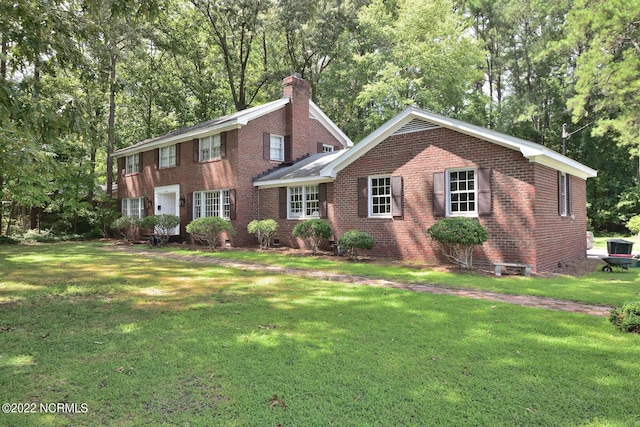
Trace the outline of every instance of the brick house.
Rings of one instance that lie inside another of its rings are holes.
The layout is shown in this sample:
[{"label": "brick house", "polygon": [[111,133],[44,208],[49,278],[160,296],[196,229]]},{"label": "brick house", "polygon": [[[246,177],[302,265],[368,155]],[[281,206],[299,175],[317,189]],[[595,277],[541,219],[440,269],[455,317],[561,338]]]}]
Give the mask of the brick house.
[{"label": "brick house", "polygon": [[266,104],[175,131],[143,141],[114,153],[118,170],[117,197],[122,214],[138,217],[162,214],[178,215],[182,221],[173,234],[182,239],[188,238],[184,227],[195,218],[214,215],[229,219],[237,232],[230,243],[237,246],[252,245],[255,239],[246,232],[247,224],[258,217],[259,191],[253,184],[253,179],[269,170],[314,153],[342,150],[354,144],[309,98],[309,84],[296,75],[283,79],[283,98]]},{"label": "brick house", "polygon": [[351,229],[366,231],[374,237],[375,246],[371,253],[382,256],[433,263],[445,261],[440,252],[433,247],[425,230],[436,221],[447,216],[462,215],[477,218],[489,232],[489,240],[475,251],[474,264],[487,266],[496,262],[516,262],[531,265],[534,271],[546,271],[563,262],[586,258],[586,179],[596,176],[596,171],[540,145],[414,108],[408,108],[385,124],[350,150],[314,155],[293,164],[276,169],[255,179],[253,185],[260,189],[259,214],[260,218],[279,218],[279,241],[295,246],[300,243],[291,238],[291,230],[298,220],[309,217],[328,218],[337,237]]},{"label": "brick house", "polygon": [[374,255],[432,263],[445,261],[426,234],[426,229],[441,217],[461,215],[477,218],[487,228],[490,238],[474,253],[474,264],[487,266],[496,262],[516,262],[533,266],[534,271],[546,271],[563,262],[586,258],[586,179],[596,176],[596,171],[540,145],[415,108],[409,108],[390,120],[355,146],[309,98],[309,84],[295,75],[284,79],[282,99],[144,141],[116,152],[118,171],[118,198],[123,214],[135,216],[168,213],[180,215],[181,223],[174,233],[186,240],[185,226],[194,218],[214,215],[229,219],[238,233],[230,243],[235,246],[255,245],[257,240],[246,232],[247,224],[254,219],[274,218],[280,223],[276,239],[283,245],[297,247],[303,243],[291,237],[292,228],[302,219],[321,217],[330,221],[336,237],[351,229],[366,231],[375,238]]}]

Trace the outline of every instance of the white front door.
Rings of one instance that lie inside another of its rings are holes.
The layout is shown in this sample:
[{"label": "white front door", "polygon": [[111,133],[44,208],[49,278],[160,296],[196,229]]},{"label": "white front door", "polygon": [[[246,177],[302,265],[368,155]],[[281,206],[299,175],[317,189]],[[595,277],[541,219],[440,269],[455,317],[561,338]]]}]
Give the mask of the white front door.
[{"label": "white front door", "polygon": [[[179,207],[180,185],[172,185],[170,186],[156,187],[154,193],[155,193],[154,197],[155,203],[154,209],[155,215],[159,215],[163,214],[180,216]],[[171,231],[170,234],[175,235],[179,234],[180,227],[179,225]]]}]

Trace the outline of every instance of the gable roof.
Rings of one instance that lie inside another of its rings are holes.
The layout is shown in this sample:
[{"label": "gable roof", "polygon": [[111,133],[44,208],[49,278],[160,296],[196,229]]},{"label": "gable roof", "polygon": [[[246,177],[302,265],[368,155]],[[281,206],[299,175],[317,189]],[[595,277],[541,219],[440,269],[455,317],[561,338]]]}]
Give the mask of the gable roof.
[{"label": "gable roof", "polygon": [[406,133],[418,130],[443,127],[517,151],[530,161],[545,165],[559,171],[585,179],[597,176],[597,171],[550,149],[538,144],[458,120],[443,116],[413,107],[409,107],[383,125],[348,151],[346,155],[340,157],[323,169],[319,174],[336,178],[338,172],[345,168],[387,138],[396,133]]},{"label": "gable roof", "polygon": [[[240,128],[246,125],[252,120],[283,108],[291,101],[288,97],[284,98],[217,118],[191,126],[178,129],[159,136],[142,141],[128,147],[117,150],[112,154],[114,158],[130,155],[156,148],[171,145],[222,132]],[[317,105],[310,100],[309,105],[310,116],[319,121],[345,148],[353,146],[353,142],[323,113]]]}]

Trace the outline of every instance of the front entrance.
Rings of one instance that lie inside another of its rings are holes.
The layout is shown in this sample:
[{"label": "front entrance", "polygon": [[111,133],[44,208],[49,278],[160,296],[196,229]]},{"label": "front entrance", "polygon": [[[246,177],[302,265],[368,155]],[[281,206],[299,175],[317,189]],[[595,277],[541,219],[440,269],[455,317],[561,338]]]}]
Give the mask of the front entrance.
[{"label": "front entrance", "polygon": [[[156,187],[154,191],[154,198],[155,202],[154,211],[155,215],[159,215],[163,214],[180,216],[179,206],[180,186],[177,184],[168,186]],[[171,235],[176,235],[180,234],[180,225],[179,225],[170,232]]]}]

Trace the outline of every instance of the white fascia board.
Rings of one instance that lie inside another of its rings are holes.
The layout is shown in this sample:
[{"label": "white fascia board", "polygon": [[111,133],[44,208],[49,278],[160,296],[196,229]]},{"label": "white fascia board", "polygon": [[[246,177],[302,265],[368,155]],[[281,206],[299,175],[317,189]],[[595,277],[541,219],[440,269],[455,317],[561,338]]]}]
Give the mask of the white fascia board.
[{"label": "white fascia board", "polygon": [[413,119],[409,116],[411,108],[405,110],[384,124],[349,150],[346,154],[339,157],[320,171],[320,175],[329,176],[335,178],[340,171],[375,147],[378,144],[394,133],[398,129]]},{"label": "white fascia board", "polygon": [[261,189],[281,187],[304,186],[315,185],[325,183],[333,182],[335,180],[333,178],[324,176],[313,176],[315,177],[297,178],[281,179],[277,179],[266,181],[262,181],[254,182],[253,186]]},{"label": "white fascia board", "polygon": [[202,137],[223,132],[241,128],[243,125],[234,120],[233,122],[227,122],[207,128],[199,129],[186,133],[166,138],[160,139],[151,143],[138,146],[133,146],[121,149],[112,154],[113,158],[117,158],[151,150],[157,148],[163,147],[175,144],[192,140],[196,138]]},{"label": "white fascia board", "polygon": [[142,152],[157,148],[191,140],[227,131],[238,129],[246,125],[252,120],[282,108],[291,101],[287,98],[283,98],[269,103],[246,114],[239,112],[238,116],[229,120],[209,127],[196,129],[186,133],[165,138],[161,138],[151,143],[138,146],[133,146],[121,149],[112,154],[113,159]]},{"label": "white fascia board", "polygon": [[321,171],[321,175],[336,177],[338,172],[366,153],[406,124],[415,118],[424,120],[438,126],[446,128],[514,150],[518,151],[527,159],[584,179],[597,176],[597,171],[541,145],[464,122],[414,108],[408,107],[360,142],[345,155],[328,165]]},{"label": "white fascia board", "polygon": [[340,141],[345,148],[353,147],[353,142],[346,135],[314,102],[310,100],[309,105],[310,113],[328,130],[334,137]]}]

